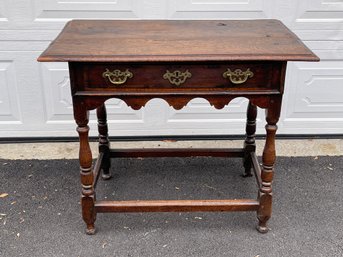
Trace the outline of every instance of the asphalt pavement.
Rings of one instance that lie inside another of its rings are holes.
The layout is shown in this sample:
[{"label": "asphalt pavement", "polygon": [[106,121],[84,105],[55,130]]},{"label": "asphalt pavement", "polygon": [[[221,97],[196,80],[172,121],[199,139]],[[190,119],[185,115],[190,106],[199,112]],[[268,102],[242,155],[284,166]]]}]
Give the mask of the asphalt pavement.
[{"label": "asphalt pavement", "polygon": [[[96,223],[97,233],[93,236],[85,236],[79,201],[80,189],[78,167],[78,160],[12,160],[0,159],[0,257],[25,256],[39,257],[56,256],[162,256],[166,257],[197,256],[271,257],[312,256],[343,256],[343,158],[339,156],[331,157],[281,157],[277,159],[276,172],[273,186],[274,196],[273,215],[269,223],[271,230],[266,234],[260,234],[255,230],[256,222],[256,212],[223,213],[162,213],[98,214]],[[133,200],[138,199],[200,199],[255,198],[257,193],[255,178],[241,178],[242,164],[240,159],[208,158],[149,158],[145,159],[118,159],[112,161],[113,180],[98,182],[97,199]]]}]

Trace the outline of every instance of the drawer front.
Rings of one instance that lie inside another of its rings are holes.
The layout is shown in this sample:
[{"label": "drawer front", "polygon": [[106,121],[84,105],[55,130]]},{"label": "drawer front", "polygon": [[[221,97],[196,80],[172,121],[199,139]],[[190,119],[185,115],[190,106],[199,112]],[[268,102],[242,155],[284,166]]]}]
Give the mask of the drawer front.
[{"label": "drawer front", "polygon": [[277,89],[279,88],[278,78],[280,77],[281,63],[275,62],[254,62],[250,63],[238,62],[236,63],[190,64],[186,63],[174,64],[157,63],[151,64],[120,64],[116,65],[112,63],[106,64],[86,64],[82,65],[83,85],[84,90],[121,91],[154,91],[157,89],[164,89],[169,91],[210,90],[221,89],[243,91],[255,91]]}]

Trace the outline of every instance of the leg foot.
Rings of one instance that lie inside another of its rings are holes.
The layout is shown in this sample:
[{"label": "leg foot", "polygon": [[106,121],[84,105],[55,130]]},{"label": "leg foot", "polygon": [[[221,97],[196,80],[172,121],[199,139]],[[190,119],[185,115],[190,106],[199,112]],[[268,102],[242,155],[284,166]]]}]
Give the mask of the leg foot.
[{"label": "leg foot", "polygon": [[89,235],[94,235],[96,231],[94,225],[92,226],[87,226],[86,230],[86,234]]},{"label": "leg foot", "polygon": [[257,231],[263,234],[266,234],[269,230],[269,228],[265,225],[267,224],[261,225],[263,224],[260,224],[256,226]]},{"label": "leg foot", "polygon": [[109,173],[107,173],[103,172],[102,175],[102,179],[104,180],[108,180],[112,178],[112,175]]},{"label": "leg foot", "polygon": [[245,169],[242,175],[240,175],[244,178],[251,177],[254,175],[252,175],[251,168],[249,169]]},{"label": "leg foot", "polygon": [[109,180],[112,176],[110,172],[111,163],[110,156],[109,148],[100,145],[99,148],[99,150],[104,152],[104,158],[102,164],[101,175],[103,180]]}]

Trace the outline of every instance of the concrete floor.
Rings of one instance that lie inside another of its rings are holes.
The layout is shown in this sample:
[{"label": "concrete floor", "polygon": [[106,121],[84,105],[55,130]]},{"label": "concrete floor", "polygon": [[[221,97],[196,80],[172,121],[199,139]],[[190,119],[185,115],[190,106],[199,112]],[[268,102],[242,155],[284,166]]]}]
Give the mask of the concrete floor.
[{"label": "concrete floor", "polygon": [[[78,143],[75,142],[71,143],[33,143],[11,144],[0,144],[0,158],[5,159],[38,159],[42,160],[47,159],[74,159],[78,158]],[[277,140],[276,142],[277,156],[338,156],[343,155],[343,139],[308,139],[304,140]],[[184,148],[208,147],[211,148],[216,147],[220,148],[229,147],[238,148],[242,147],[243,142],[240,140],[210,140],[206,141],[155,141],[121,142],[111,142],[111,148],[147,148],[151,147],[164,148],[175,148],[179,147]],[[264,145],[264,140],[257,140],[257,152],[260,156]],[[93,156],[96,157],[97,149],[97,143],[92,141],[91,145]]]}]

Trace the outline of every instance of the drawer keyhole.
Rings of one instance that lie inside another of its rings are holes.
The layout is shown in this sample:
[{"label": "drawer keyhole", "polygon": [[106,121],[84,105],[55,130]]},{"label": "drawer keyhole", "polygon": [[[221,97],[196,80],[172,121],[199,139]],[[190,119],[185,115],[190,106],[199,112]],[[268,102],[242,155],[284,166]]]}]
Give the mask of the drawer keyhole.
[{"label": "drawer keyhole", "polygon": [[192,74],[187,70],[184,72],[178,71],[180,70],[175,70],[174,72],[170,72],[168,69],[165,74],[164,73],[163,78],[168,80],[171,84],[178,86],[179,86],[184,83],[187,79],[192,77]]}]

